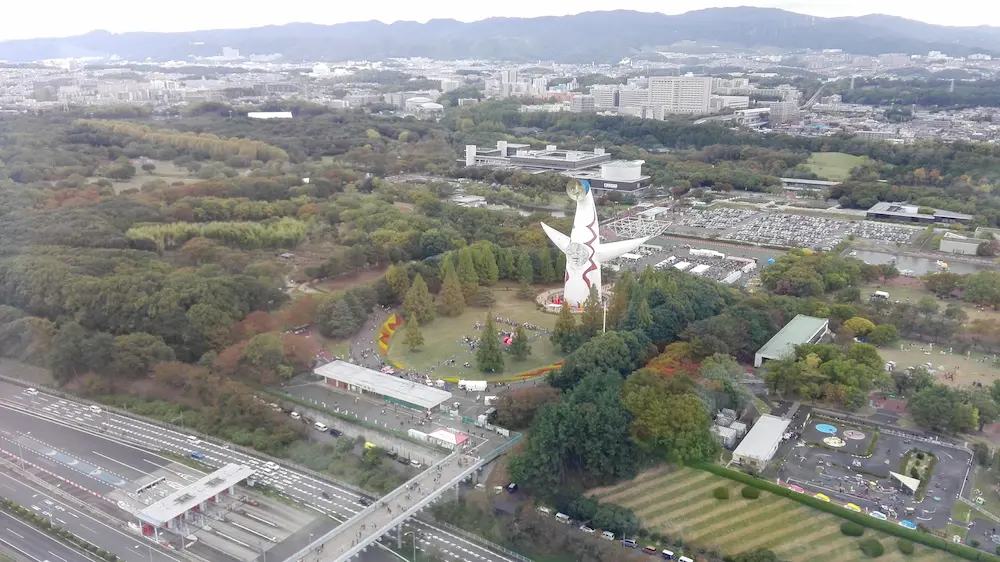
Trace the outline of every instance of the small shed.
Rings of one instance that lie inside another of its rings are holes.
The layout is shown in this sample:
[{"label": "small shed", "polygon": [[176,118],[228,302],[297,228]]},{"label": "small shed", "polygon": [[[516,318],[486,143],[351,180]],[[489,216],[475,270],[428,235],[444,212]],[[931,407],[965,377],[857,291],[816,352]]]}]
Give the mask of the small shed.
[{"label": "small shed", "polygon": [[736,431],[730,428],[716,425],[711,428],[711,432],[716,436],[722,446],[726,448],[732,448],[736,443],[737,438]]},{"label": "small shed", "polygon": [[736,432],[738,438],[742,438],[746,435],[747,431],[747,427],[745,423],[737,421],[735,421],[728,427]]}]

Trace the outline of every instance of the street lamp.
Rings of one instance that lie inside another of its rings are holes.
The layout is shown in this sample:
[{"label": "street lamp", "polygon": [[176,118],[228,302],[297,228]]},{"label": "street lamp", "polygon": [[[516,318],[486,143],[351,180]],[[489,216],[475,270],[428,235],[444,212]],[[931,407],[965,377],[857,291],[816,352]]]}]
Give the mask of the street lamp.
[{"label": "street lamp", "polygon": [[412,535],[412,562],[416,562],[416,534],[415,536],[416,531],[411,531],[403,534],[404,537],[408,535]]}]

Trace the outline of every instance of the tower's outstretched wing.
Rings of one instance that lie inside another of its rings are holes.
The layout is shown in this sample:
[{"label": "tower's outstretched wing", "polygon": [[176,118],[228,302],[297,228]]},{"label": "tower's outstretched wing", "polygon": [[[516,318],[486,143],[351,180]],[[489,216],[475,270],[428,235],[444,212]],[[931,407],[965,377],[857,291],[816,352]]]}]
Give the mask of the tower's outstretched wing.
[{"label": "tower's outstretched wing", "polygon": [[652,238],[652,236],[642,238],[612,242],[603,242],[597,247],[596,258],[600,263],[605,263],[632,251]]},{"label": "tower's outstretched wing", "polygon": [[564,252],[566,251],[571,242],[570,237],[565,235],[542,222],[541,225],[545,233],[557,248]]}]

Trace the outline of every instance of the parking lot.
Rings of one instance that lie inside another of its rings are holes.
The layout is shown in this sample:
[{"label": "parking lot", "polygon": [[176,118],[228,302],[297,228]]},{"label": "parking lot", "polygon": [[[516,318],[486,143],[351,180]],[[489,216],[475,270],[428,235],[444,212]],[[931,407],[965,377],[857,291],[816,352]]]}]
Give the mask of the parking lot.
[{"label": "parking lot", "polygon": [[722,239],[769,245],[810,248],[820,250],[827,250],[851,236],[883,242],[905,244],[913,240],[922,229],[918,226],[899,225],[867,220],[849,220],[801,214],[725,207],[718,206],[710,209],[688,209],[660,214],[657,219],[671,222],[669,231],[702,236],[717,236]]},{"label": "parking lot", "polygon": [[[878,511],[889,516],[891,520],[906,520],[938,530],[944,530],[949,522],[952,508],[965,483],[970,466],[971,456],[968,452],[937,442],[887,429],[880,430],[870,458],[862,458],[874,437],[874,428],[823,419],[811,419],[804,427],[798,426],[798,436],[782,444],[775,458],[785,458],[777,472],[777,477],[791,484],[799,486],[811,493],[823,493],[833,501],[842,504],[854,503],[865,512]],[[896,481],[890,478],[889,472],[900,473],[903,456],[912,449],[932,453],[937,459],[923,501],[917,501]]]}]

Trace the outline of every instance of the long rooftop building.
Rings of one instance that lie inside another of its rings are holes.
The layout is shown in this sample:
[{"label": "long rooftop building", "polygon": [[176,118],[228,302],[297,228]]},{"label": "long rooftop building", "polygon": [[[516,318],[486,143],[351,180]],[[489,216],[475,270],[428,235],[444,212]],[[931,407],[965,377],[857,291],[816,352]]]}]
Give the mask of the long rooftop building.
[{"label": "long rooftop building", "polygon": [[313,373],[326,379],[328,386],[352,392],[377,396],[389,403],[413,409],[428,411],[435,411],[443,404],[449,401],[452,396],[450,392],[391,375],[386,374],[340,360],[337,360],[315,369]]}]

